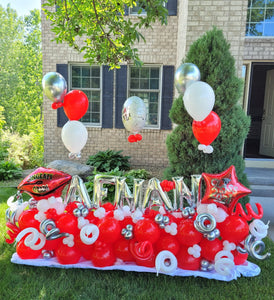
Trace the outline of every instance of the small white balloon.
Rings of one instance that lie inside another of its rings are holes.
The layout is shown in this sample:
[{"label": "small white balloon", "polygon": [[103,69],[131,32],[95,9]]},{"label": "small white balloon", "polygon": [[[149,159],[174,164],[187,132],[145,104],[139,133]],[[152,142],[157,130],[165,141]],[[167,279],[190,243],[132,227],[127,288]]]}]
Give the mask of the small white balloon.
[{"label": "small white balloon", "polygon": [[123,106],[122,113],[122,121],[124,125],[125,128],[132,133],[135,134],[139,133],[144,127],[146,122],[146,118],[147,112],[146,107],[144,101],[140,98],[136,96],[132,96],[126,100]]},{"label": "small white balloon", "polygon": [[81,122],[77,121],[68,121],[64,126],[62,129],[61,137],[63,142],[65,146],[71,153],[76,154],[80,153],[80,152],[84,147],[87,141],[88,135],[87,129],[86,128]]},{"label": "small white balloon", "polygon": [[183,99],[185,107],[188,113],[194,120],[199,121],[203,121],[209,114],[212,110],[215,102],[215,95],[213,90],[211,86],[205,82],[199,81],[192,83],[186,90]]}]

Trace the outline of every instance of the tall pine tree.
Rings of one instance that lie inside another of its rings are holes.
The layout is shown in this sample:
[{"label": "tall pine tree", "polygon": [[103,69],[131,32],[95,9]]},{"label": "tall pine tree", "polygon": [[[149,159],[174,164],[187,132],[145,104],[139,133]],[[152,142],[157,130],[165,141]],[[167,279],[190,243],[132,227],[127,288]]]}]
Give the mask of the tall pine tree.
[{"label": "tall pine tree", "polygon": [[192,123],[193,119],[189,116],[184,107],[182,95],[174,100],[170,113],[171,120],[177,125],[168,137],[166,142],[167,146],[169,161],[169,166],[165,171],[165,177],[169,179],[174,176],[184,176],[189,185],[189,179],[191,174],[212,173],[220,173],[232,165],[235,166],[238,179],[244,185],[248,186],[247,178],[244,172],[245,166],[244,160],[241,154],[242,147],[250,126],[250,120],[241,107],[237,103],[242,95],[242,88],[243,84],[242,80],[236,77],[235,66],[235,62],[229,50],[230,46],[225,39],[221,30],[213,28],[192,44],[184,61],[192,63],[198,66],[201,74],[201,81],[207,82],[213,89],[215,93],[215,104],[213,110],[220,116],[222,127],[219,135],[212,144],[214,151],[212,154],[206,154],[197,149],[199,143],[195,138],[192,132]]}]

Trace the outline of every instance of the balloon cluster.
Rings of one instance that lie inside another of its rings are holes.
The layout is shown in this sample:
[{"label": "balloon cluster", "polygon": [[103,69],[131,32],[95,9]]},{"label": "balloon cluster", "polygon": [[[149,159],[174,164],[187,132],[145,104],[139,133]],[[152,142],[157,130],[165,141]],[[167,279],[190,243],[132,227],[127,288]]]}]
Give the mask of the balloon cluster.
[{"label": "balloon cluster", "polygon": [[124,125],[124,126],[128,131],[132,133],[128,138],[129,143],[137,142],[141,140],[142,140],[142,136],[138,133],[144,128],[146,122],[146,118],[147,112],[146,107],[144,101],[140,98],[136,96],[132,96],[127,99],[123,105],[122,112],[122,121]]},{"label": "balloon cluster", "polygon": [[215,101],[215,95],[211,86],[205,82],[200,81],[200,72],[197,66],[191,63],[184,63],[175,71],[175,85],[178,91],[183,97],[184,105],[189,115],[194,119],[192,125],[192,130],[195,137],[200,143],[197,149],[209,154],[213,152],[213,148],[210,144],[216,139],[221,129],[221,121],[218,115],[212,111]]},{"label": "balloon cluster", "polygon": [[[98,195],[94,195],[93,202],[86,198],[85,188],[76,177],[72,178],[71,185],[68,190],[68,197],[63,201],[59,194],[55,195],[56,184],[51,186],[47,194],[36,195],[34,188],[26,190],[27,183],[45,184],[55,173],[51,170],[43,170],[30,175],[20,186],[34,198],[28,202],[19,201],[18,197],[7,200],[9,207],[6,214],[9,239],[5,240],[10,244],[16,241],[16,253],[22,259],[34,259],[42,257],[49,260],[57,259],[60,264],[76,264],[81,260],[86,260],[96,267],[103,267],[121,264],[138,265],[156,269],[157,273],[174,274],[178,269],[208,272],[214,272],[223,276],[230,276],[236,265],[243,265],[249,255],[259,259],[265,259],[271,253],[261,254],[264,249],[264,244],[262,240],[267,234],[267,226],[260,220],[263,214],[262,207],[257,203],[258,211],[257,215],[248,205],[246,213],[238,202],[236,211],[230,208],[235,206],[234,200],[244,195],[250,191],[242,186],[236,179],[233,167],[220,174],[201,174],[204,179],[211,178],[209,185],[206,180],[207,188],[205,196],[189,209],[187,214],[182,213],[186,208],[175,208],[173,204],[168,210],[166,204],[167,199],[160,201],[144,199],[139,206],[134,200],[133,205],[121,205],[121,201],[101,203]],[[155,198],[155,191],[160,196],[166,193],[162,188],[160,183],[156,180],[148,184],[155,188],[150,195]],[[107,178],[102,176],[94,183],[98,191],[102,191],[102,182],[118,181],[117,177]],[[66,174],[58,174],[60,178],[64,177],[65,182],[68,178]],[[185,190],[180,190],[181,196],[185,197]],[[126,196],[118,190],[119,197]],[[172,185],[164,184],[169,190]],[[173,186],[174,190],[178,185],[178,181]],[[77,188],[82,190],[76,195]],[[117,186],[121,186],[121,180]],[[137,186],[134,191],[138,192]]]},{"label": "balloon cluster", "polygon": [[49,72],[43,77],[42,81],[42,85],[44,93],[52,102],[52,108],[55,109],[63,107],[65,113],[69,120],[62,129],[61,137],[63,142],[65,146],[70,152],[69,157],[79,159],[81,156],[81,151],[87,142],[88,134],[85,126],[78,120],[82,118],[88,110],[89,102],[88,98],[85,93],[79,90],[73,90],[67,93],[67,83],[63,76],[56,72]]}]

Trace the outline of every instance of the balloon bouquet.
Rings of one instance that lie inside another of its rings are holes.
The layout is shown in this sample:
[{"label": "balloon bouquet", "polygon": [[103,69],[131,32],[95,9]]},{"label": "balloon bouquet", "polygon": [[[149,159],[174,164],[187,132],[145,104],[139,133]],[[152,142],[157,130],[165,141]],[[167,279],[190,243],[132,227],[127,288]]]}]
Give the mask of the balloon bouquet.
[{"label": "balloon bouquet", "polygon": [[218,115],[212,111],[215,101],[215,95],[211,86],[205,82],[200,81],[200,72],[197,66],[191,63],[184,63],[175,71],[175,85],[178,91],[183,97],[184,105],[189,115],[194,119],[192,125],[192,130],[195,137],[200,143],[197,149],[209,154],[213,152],[213,148],[210,144],[216,139],[221,129],[221,121]]},{"label": "balloon bouquet", "polygon": [[61,137],[64,144],[66,148],[70,151],[69,158],[73,159],[74,158],[79,159],[81,156],[81,151],[85,145],[87,141],[88,135],[86,127],[78,120],[82,118],[85,114],[88,109],[89,103],[88,97],[85,94],[85,93],[79,90],[73,90],[67,93],[67,83],[63,76],[56,72],[49,72],[43,77],[42,84],[43,90],[46,96],[52,101],[53,101],[52,106],[53,109],[57,109],[63,107],[65,113],[69,120],[62,128]]}]

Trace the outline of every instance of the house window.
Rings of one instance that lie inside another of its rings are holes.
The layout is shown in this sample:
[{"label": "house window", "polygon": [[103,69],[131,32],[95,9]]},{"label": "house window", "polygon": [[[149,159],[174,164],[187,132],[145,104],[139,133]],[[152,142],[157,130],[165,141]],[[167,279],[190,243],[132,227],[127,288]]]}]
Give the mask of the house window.
[{"label": "house window", "polygon": [[146,13],[145,9],[143,9],[140,5],[139,7],[137,2],[137,5],[131,8],[129,8],[129,14],[132,15],[146,15]]},{"label": "house window", "polygon": [[248,3],[247,17],[246,30],[246,36],[274,36],[274,0],[249,0]]},{"label": "house window", "polygon": [[80,121],[88,125],[97,126],[101,126],[101,100],[102,96],[101,70],[101,66],[79,65],[70,65],[70,90],[75,90],[75,89],[83,91],[87,96],[89,100],[89,107],[86,113]]},{"label": "house window", "polygon": [[129,86],[128,90],[129,92],[129,96],[137,96],[141,98],[144,102],[147,108],[147,115],[146,128],[160,128],[160,108],[161,90],[161,86],[162,68],[159,66],[145,66],[141,68],[130,66],[129,69]]}]

